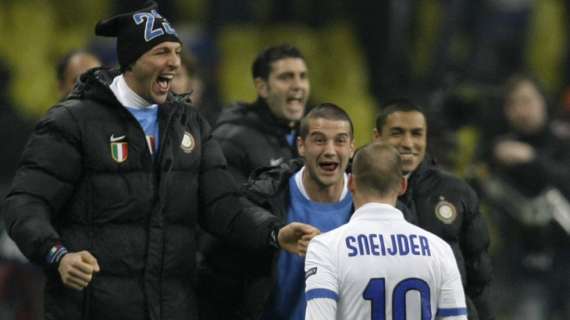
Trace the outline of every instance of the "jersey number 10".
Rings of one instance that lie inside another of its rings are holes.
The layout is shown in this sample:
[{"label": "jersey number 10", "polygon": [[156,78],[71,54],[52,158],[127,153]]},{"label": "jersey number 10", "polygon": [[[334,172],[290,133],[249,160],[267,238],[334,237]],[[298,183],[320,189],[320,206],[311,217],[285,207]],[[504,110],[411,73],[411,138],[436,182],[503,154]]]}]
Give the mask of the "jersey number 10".
[{"label": "jersey number 10", "polygon": [[[406,293],[411,290],[419,291],[421,300],[421,320],[432,320],[430,301],[430,289],[427,283],[423,280],[416,278],[408,278],[398,283],[395,287],[392,293],[392,312],[394,320],[406,320]],[[363,299],[371,301],[371,320],[386,320],[386,295],[385,278],[372,278],[369,282],[363,294]]]}]

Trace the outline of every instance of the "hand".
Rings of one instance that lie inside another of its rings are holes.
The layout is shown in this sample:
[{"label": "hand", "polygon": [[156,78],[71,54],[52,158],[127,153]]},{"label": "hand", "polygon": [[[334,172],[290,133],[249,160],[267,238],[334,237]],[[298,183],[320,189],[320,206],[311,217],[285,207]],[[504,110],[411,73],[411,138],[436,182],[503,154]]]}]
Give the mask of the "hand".
[{"label": "hand", "polygon": [[282,248],[292,253],[296,254],[303,257],[306,253],[309,241],[314,237],[319,234],[320,234],[320,230],[310,225],[296,222],[292,222],[279,230],[278,237],[277,235],[279,246]]},{"label": "hand", "polygon": [[505,165],[511,165],[522,164],[527,163],[533,160],[535,156],[535,152],[534,148],[530,145],[526,143],[508,140],[497,143],[494,148],[494,154],[496,159],[500,162]]},{"label": "hand", "polygon": [[93,257],[87,250],[74,253],[68,253],[64,255],[60,261],[58,268],[58,271],[65,286],[78,290],[81,290],[87,286],[92,280],[94,273],[99,272],[100,268],[95,257]]}]

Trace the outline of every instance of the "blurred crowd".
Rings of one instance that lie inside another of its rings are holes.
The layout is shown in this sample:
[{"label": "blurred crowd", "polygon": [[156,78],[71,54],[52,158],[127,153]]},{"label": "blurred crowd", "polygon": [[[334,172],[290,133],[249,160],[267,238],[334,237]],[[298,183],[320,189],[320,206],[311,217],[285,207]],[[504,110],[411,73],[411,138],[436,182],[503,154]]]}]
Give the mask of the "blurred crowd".
[{"label": "blurred crowd", "polygon": [[[561,44],[559,63],[550,72],[541,63],[552,64],[545,49],[548,39],[532,36],[541,28],[561,28],[562,40],[569,42],[570,24],[565,17],[559,25],[542,25],[541,14],[556,12],[564,17],[570,15],[570,1],[540,0],[464,0],[318,1],[314,0],[232,1],[220,0],[190,1],[192,8],[202,8],[191,20],[179,9],[181,0],[160,1],[161,11],[192,32],[186,32],[183,65],[173,90],[180,94],[191,92],[192,102],[214,126],[225,103],[238,99],[247,99],[248,95],[234,96],[242,87],[239,83],[244,75],[234,75],[236,69],[223,56],[232,56],[232,47],[228,45],[227,27],[248,26],[261,30],[294,25],[302,34],[335,29],[335,25],[349,26],[351,40],[359,51],[336,72],[333,65],[315,64],[310,71],[316,89],[310,104],[340,97],[327,95],[327,86],[343,91],[345,83],[335,78],[351,78],[350,72],[360,72],[366,87],[355,93],[348,86],[342,97],[351,114],[375,114],[383,101],[398,97],[410,98],[422,104],[430,115],[430,151],[441,165],[465,178],[478,193],[491,235],[494,276],[492,288],[497,319],[570,319],[570,49],[570,43]],[[28,264],[0,225],[0,319],[41,319],[41,271]],[[25,111],[11,87],[17,75],[10,61],[0,60],[0,197],[1,203],[12,179],[25,143],[38,115]],[[116,64],[113,45],[93,38],[92,33],[86,33],[84,45],[61,53],[50,67],[54,70],[58,99],[46,102],[45,109],[65,96],[81,73],[94,66]],[[336,48],[344,45],[342,37],[335,43],[319,43],[307,51],[320,53],[334,61]],[[372,117],[355,116],[355,127],[365,128],[358,145],[369,142]],[[107,12],[123,12],[135,7],[137,1],[109,1]],[[311,46],[293,34],[292,38],[278,38],[280,32],[262,38]],[[257,51],[258,42],[244,41],[233,44]],[[364,103],[362,98],[350,98],[365,94],[370,96],[372,103]],[[231,78],[237,84],[224,85]],[[263,47],[275,43],[261,43]]]}]

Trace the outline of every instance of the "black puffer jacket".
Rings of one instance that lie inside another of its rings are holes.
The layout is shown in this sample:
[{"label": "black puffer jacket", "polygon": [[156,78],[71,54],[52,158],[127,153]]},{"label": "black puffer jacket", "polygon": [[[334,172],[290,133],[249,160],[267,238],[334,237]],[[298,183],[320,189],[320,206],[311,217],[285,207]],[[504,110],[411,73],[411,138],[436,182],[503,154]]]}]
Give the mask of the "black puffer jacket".
[{"label": "black puffer jacket", "polygon": [[[249,320],[260,319],[272,300],[272,296],[277,280],[277,252],[267,252],[263,254],[249,255],[232,247],[232,243],[226,243],[213,239],[215,241],[207,241],[203,249],[204,259],[200,265],[198,281],[201,289],[201,310],[205,319],[212,320],[234,319],[239,320]],[[278,217],[284,224],[287,220],[290,201],[289,179],[303,167],[304,163],[303,159],[297,158],[283,163],[275,167],[264,167],[256,169],[252,174],[248,182],[242,187],[242,191],[249,201],[268,210]],[[417,224],[417,218],[399,201],[396,207],[402,211],[407,220]]]},{"label": "black puffer jacket", "polygon": [[[136,119],[119,103],[108,86],[116,74],[100,68],[83,76],[70,97],[50,110],[37,126],[23,154],[23,159],[4,207],[9,234],[32,262],[44,265],[49,248],[59,241],[71,251],[88,250],[96,257],[101,268],[85,291],[77,291],[63,287],[55,268],[48,268],[45,303],[47,319],[197,319],[196,293],[194,289],[195,256],[196,246],[195,232],[198,223],[210,232],[242,246],[254,249],[265,249],[269,233],[278,219],[258,208],[241,209],[233,181],[225,168],[225,160],[217,142],[211,137],[209,127],[195,109],[183,103],[180,97],[169,96],[166,103],[159,106],[160,152],[154,162],[150,155],[144,133]],[[113,143],[120,143],[128,153],[112,158]]]},{"label": "black puffer jacket", "polygon": [[[199,265],[199,274],[198,279],[199,289],[202,294],[200,300],[201,318],[209,320],[221,320],[225,319],[244,320],[252,320],[260,318],[268,302],[276,280],[275,260],[277,256],[275,252],[269,252],[250,254],[236,248],[234,244],[208,237],[203,239],[201,248],[204,258]],[[282,163],[276,167],[267,167],[259,168],[252,173],[248,183],[242,187],[242,191],[250,201],[270,211],[284,223],[287,221],[287,212],[289,205],[289,178],[302,168],[304,164],[303,159],[295,159]]]},{"label": "black puffer jacket", "polygon": [[[408,187],[406,193],[398,198],[417,216],[419,226],[437,235],[449,243],[454,253],[468,299],[469,309],[469,319],[494,319],[488,288],[492,274],[490,259],[488,254],[489,236],[486,224],[479,210],[479,202],[476,194],[472,188],[462,180],[442,170],[436,166],[433,160],[428,156],[412,174],[408,180]],[[471,301],[475,304],[476,310],[474,310]]]},{"label": "black puffer jacket", "polygon": [[219,141],[228,162],[228,167],[238,182],[245,183],[250,174],[256,169],[261,167],[274,166],[297,156],[294,138],[291,146],[285,137],[293,131],[286,122],[278,120],[272,113],[263,99],[259,98],[252,104],[239,103],[225,110],[218,119],[217,126],[213,133],[214,137]]}]

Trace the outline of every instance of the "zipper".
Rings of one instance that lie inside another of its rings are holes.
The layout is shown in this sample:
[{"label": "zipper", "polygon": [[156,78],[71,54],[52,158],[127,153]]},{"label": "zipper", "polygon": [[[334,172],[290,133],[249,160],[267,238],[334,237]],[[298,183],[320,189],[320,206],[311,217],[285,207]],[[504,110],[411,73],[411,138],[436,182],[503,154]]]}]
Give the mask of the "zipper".
[{"label": "zipper", "polygon": [[[153,174],[155,201],[156,205],[153,207],[158,211],[150,213],[153,215],[158,213],[159,220],[162,227],[162,248],[160,257],[159,272],[159,290],[158,294],[159,298],[159,313],[162,318],[162,310],[161,306],[162,302],[162,291],[164,259],[165,250],[164,227],[164,215],[163,211],[165,203],[166,190],[173,166],[173,152],[172,147],[166,149],[167,136],[175,117],[178,113],[180,109],[175,109],[170,112],[163,127],[160,126],[160,109],[158,118],[159,124],[159,133],[160,137],[159,152],[153,166]],[[164,175],[162,173],[163,161],[167,169]],[[165,158],[168,151],[170,153],[170,157]],[[173,104],[171,108],[177,108]]]}]

